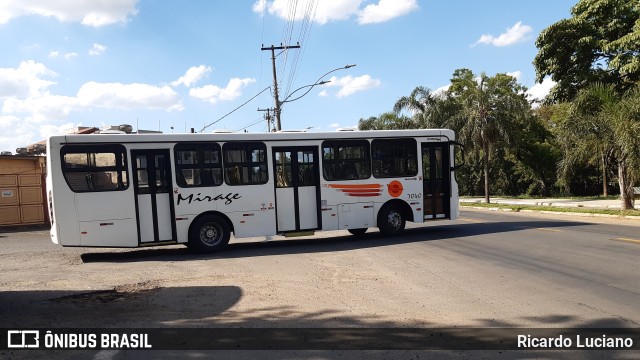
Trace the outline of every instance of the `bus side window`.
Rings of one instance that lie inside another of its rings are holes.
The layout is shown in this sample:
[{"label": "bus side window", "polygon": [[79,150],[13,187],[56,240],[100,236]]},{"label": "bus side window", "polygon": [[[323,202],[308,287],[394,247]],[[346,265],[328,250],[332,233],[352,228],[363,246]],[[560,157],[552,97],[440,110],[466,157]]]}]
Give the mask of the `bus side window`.
[{"label": "bus side window", "polygon": [[267,159],[266,155],[266,145],[261,142],[227,142],[222,146],[225,174],[224,173],[225,182],[229,185],[256,185],[268,183]]},{"label": "bus side window", "polygon": [[369,145],[368,140],[329,140],[323,142],[322,146],[323,152],[323,177],[328,181],[367,179],[371,176],[371,163]]},{"label": "bus side window", "polygon": [[128,181],[126,159],[126,152],[124,146],[108,144],[109,145],[67,145],[61,148],[62,166],[62,170],[66,181],[70,189],[75,192],[121,191],[128,188]]},{"label": "bus side window", "polygon": [[222,184],[222,166],[220,153],[221,149],[219,143],[177,143],[174,149],[174,154],[176,174],[176,181],[179,187],[194,187],[217,186]]}]

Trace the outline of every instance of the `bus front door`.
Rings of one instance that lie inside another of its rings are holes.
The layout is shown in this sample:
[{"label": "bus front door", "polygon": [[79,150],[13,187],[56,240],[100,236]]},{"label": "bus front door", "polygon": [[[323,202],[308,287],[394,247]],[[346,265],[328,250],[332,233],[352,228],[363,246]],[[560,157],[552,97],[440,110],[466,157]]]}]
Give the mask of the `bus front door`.
[{"label": "bus front door", "polygon": [[320,187],[318,161],[318,151],[316,147],[273,147],[274,178],[276,202],[277,232],[284,232],[320,229],[320,216],[319,207]]},{"label": "bus front door", "polygon": [[449,143],[422,143],[423,195],[424,202],[423,206],[424,220],[438,219],[443,218],[450,218],[450,187],[449,148]]},{"label": "bus front door", "polygon": [[174,212],[172,194],[171,172],[169,150],[163,149],[155,149],[151,150],[132,150],[131,155],[133,162],[133,180],[137,215],[138,237],[140,245],[155,244],[162,242],[175,242],[177,238],[174,219]]}]

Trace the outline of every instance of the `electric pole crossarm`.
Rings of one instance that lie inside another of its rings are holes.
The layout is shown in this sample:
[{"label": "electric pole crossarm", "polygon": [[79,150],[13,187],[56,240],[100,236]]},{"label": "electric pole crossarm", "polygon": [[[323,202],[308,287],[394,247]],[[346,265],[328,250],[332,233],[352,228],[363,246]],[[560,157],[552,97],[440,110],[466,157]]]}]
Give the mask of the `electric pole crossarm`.
[{"label": "electric pole crossarm", "polygon": [[266,50],[270,50],[272,54],[272,67],[273,71],[274,91],[275,107],[274,111],[276,118],[276,129],[277,131],[281,130],[281,119],[280,115],[281,113],[281,104],[279,98],[276,67],[275,62],[275,50],[279,50],[294,49],[300,48],[299,42],[297,45],[287,45],[264,47],[263,45],[261,48],[262,51]]}]

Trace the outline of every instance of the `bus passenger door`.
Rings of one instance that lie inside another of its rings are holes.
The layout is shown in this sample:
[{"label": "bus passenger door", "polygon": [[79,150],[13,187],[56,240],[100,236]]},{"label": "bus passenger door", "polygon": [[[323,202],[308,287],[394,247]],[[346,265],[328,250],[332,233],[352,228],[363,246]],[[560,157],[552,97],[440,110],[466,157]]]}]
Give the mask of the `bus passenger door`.
[{"label": "bus passenger door", "polygon": [[170,161],[169,150],[163,149],[153,150],[132,150],[131,155],[133,162],[133,177],[138,230],[139,245],[163,242],[173,242],[177,240],[174,218]]},{"label": "bus passenger door", "polygon": [[438,219],[443,218],[450,218],[450,186],[449,147],[449,143],[422,143],[423,195],[424,202],[423,206],[424,220]]},{"label": "bus passenger door", "polygon": [[318,151],[316,147],[274,147],[273,151],[274,177],[276,204],[277,232],[312,230],[320,228],[320,219],[319,204],[320,188],[318,162]]}]

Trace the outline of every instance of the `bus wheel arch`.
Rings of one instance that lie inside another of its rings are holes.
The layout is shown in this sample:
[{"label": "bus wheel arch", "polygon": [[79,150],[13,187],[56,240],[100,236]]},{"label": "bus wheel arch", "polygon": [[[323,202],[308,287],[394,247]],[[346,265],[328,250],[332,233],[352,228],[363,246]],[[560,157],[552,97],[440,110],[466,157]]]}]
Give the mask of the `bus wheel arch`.
[{"label": "bus wheel arch", "polygon": [[187,246],[192,250],[203,253],[216,252],[225,248],[229,241],[233,226],[228,217],[221,213],[217,212],[207,212],[197,216],[189,226]]},{"label": "bus wheel arch", "polygon": [[361,236],[365,234],[368,229],[369,228],[356,228],[352,229],[347,229],[349,233],[355,236]]},{"label": "bus wheel arch", "polygon": [[377,226],[384,235],[389,236],[400,234],[404,229],[407,221],[413,221],[413,213],[411,208],[405,201],[398,199],[392,199],[384,204],[379,210],[377,218]]}]

